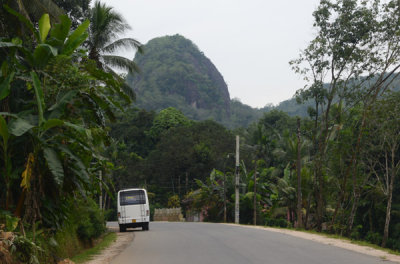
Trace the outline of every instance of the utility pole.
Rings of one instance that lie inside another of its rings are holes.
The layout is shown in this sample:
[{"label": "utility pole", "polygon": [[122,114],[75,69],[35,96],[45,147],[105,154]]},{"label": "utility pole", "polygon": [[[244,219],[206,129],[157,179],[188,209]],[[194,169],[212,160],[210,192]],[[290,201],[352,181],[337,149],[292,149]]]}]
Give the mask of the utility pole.
[{"label": "utility pole", "polygon": [[239,172],[240,174],[239,167],[239,137],[237,134],[236,139],[236,166],[235,170],[236,174],[235,181],[235,223],[238,224],[239,224]]},{"label": "utility pole", "polygon": [[257,157],[256,157],[254,173],[254,189],[253,206],[253,224],[256,225],[257,223],[257,191],[256,185],[257,175]]},{"label": "utility pole", "polygon": [[297,228],[301,228],[303,227],[302,218],[302,200],[301,179],[301,148],[300,127],[300,119],[298,116],[297,121],[297,162],[296,166],[297,172]]},{"label": "utility pole", "polygon": [[224,223],[228,222],[227,221],[227,214],[226,199],[226,173],[224,168],[224,174],[223,189],[224,187],[223,192],[223,196],[224,202],[223,200],[224,210]]}]

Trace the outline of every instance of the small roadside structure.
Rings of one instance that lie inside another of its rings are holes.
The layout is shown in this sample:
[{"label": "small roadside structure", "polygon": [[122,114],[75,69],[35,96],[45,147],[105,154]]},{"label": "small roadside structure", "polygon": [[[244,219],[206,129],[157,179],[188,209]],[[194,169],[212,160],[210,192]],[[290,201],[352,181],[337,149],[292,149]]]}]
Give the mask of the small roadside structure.
[{"label": "small roadside structure", "polygon": [[155,209],[154,214],[154,221],[160,221],[177,222],[181,222],[185,221],[185,217],[184,219],[181,210],[181,208],[180,207],[178,208],[169,208]]}]

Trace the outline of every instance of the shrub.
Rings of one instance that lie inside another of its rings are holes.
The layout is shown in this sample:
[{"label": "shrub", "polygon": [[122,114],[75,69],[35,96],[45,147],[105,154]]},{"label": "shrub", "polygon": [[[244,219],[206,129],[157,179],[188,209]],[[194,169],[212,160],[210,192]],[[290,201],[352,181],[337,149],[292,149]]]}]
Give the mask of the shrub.
[{"label": "shrub", "polygon": [[168,208],[176,208],[180,207],[180,200],[178,195],[173,195],[168,198],[168,202],[167,204]]},{"label": "shrub", "polygon": [[374,244],[380,245],[382,241],[382,235],[379,233],[373,232],[369,231],[371,232],[368,232],[365,238],[368,242],[370,242]]},{"label": "shrub", "polygon": [[291,227],[291,225],[286,219],[280,218],[277,219],[273,218],[267,218],[266,220],[266,224],[267,226],[282,227]]},{"label": "shrub", "polygon": [[87,242],[93,239],[100,237],[100,235],[104,233],[106,229],[105,226],[105,222],[103,213],[98,207],[96,203],[91,199],[81,200],[76,207],[76,212],[74,212],[75,218],[75,222],[77,225],[77,234],[80,239]]},{"label": "shrub", "polygon": [[361,232],[363,227],[362,225],[358,225],[354,227],[350,235],[351,239],[357,240],[361,238]]},{"label": "shrub", "polygon": [[104,217],[105,221],[117,221],[117,210],[116,208],[112,208],[107,210],[104,212]]},{"label": "shrub", "polygon": [[93,240],[102,235],[105,231],[105,221],[103,212],[99,209],[97,204],[91,199],[76,198],[70,200],[67,203],[67,217],[62,226],[55,234],[55,239],[57,246],[49,247],[53,254],[59,258],[66,258],[71,257],[77,254],[86,246],[91,244]]}]

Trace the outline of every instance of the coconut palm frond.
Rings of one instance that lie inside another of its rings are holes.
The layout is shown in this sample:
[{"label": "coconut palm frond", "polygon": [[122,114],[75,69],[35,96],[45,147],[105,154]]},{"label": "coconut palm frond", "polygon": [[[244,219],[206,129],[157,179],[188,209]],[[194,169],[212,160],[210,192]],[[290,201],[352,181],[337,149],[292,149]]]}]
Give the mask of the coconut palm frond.
[{"label": "coconut palm frond", "polygon": [[111,67],[112,67],[124,70],[128,70],[129,72],[130,73],[139,72],[139,68],[138,67],[133,61],[134,60],[130,60],[124,57],[113,55],[102,55],[102,59],[103,59],[105,64]]},{"label": "coconut palm frond", "polygon": [[102,52],[112,53],[119,49],[134,49],[138,50],[138,52],[142,53],[142,44],[138,41],[134,39],[130,38],[122,38],[124,39],[120,39],[106,46],[102,49],[104,51]]},{"label": "coconut palm frond", "polygon": [[136,100],[136,94],[134,91],[133,87],[132,87],[127,83],[123,77],[122,77],[111,68],[107,66],[105,66],[107,72],[111,73],[114,77],[115,79],[120,80],[122,84],[121,87],[122,91],[130,97],[133,101]]},{"label": "coconut palm frond", "polygon": [[125,21],[122,15],[117,12],[111,7],[106,6],[105,4],[98,1],[97,0],[92,10],[91,19],[91,24],[90,29],[92,41],[97,47],[103,47],[108,43],[115,39],[122,33],[131,28]]}]

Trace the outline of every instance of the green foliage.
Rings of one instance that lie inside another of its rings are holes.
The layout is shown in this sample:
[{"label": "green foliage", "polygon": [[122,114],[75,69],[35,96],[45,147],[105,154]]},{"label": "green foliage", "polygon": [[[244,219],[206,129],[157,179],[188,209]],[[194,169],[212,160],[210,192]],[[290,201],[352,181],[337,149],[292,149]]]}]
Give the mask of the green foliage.
[{"label": "green foliage", "polygon": [[62,258],[69,258],[76,255],[86,247],[92,245],[93,241],[101,236],[105,231],[105,221],[103,213],[99,208],[99,206],[91,199],[80,198],[76,197],[75,199],[70,198],[70,199],[64,201],[66,208],[62,210],[67,211],[62,225],[58,228],[56,233],[54,235],[55,241],[52,245],[48,241],[44,241],[48,252],[48,254],[53,254]]},{"label": "green foliage", "polygon": [[179,208],[180,206],[180,200],[178,195],[173,195],[168,198],[168,200],[167,204],[168,208]]},{"label": "green foliage", "polygon": [[53,1],[56,5],[64,10],[68,15],[72,22],[72,27],[75,28],[83,21],[88,17],[89,17],[89,13],[90,5],[91,0],[71,0],[67,1],[61,0],[53,0]]},{"label": "green foliage", "polygon": [[375,232],[374,232],[371,231],[366,234],[365,238],[367,241],[377,245],[381,244],[382,240],[382,234]]},{"label": "green foliage", "polygon": [[15,236],[14,241],[13,239],[13,244],[11,247],[11,251],[18,261],[22,261],[20,262],[25,263],[39,264],[40,262],[38,258],[39,253],[42,251],[42,248],[37,245],[31,240],[23,236]]},{"label": "green foliage", "polygon": [[8,211],[4,211],[0,209],[0,226],[3,225],[4,225],[4,231],[8,232],[12,232],[16,230],[17,227],[20,220],[20,219],[11,215]]},{"label": "green foliage", "polygon": [[103,69],[112,74],[113,78],[117,80],[122,84],[121,87],[126,93],[132,97],[134,97],[134,93],[131,87],[124,82],[123,78],[114,71],[115,68],[125,70],[131,73],[140,71],[134,61],[120,56],[114,55],[113,54],[116,50],[125,49],[136,49],[140,53],[142,52],[141,43],[133,38],[123,38],[119,39],[119,36],[124,34],[130,27],[125,21],[121,14],[120,14],[111,7],[97,0],[90,12],[90,20],[89,37],[87,43],[89,51],[88,57],[95,61],[98,68]]},{"label": "green foliage", "polygon": [[[2,109],[0,120],[0,142],[2,153],[0,160],[3,169],[0,179],[0,205],[8,210],[3,219],[8,230],[16,230],[16,220],[10,217],[12,211],[21,218],[27,234],[15,240],[16,255],[25,262],[46,262],[50,259],[49,252],[64,252],[52,243],[54,234],[62,246],[66,247],[70,244],[73,251],[79,247],[79,239],[90,241],[100,236],[105,230],[103,214],[90,198],[97,194],[100,179],[97,178],[99,168],[106,170],[112,166],[101,153],[109,142],[106,125],[106,121],[114,119],[116,110],[122,110],[124,106],[130,102],[130,97],[122,90],[123,80],[96,67],[95,62],[87,59],[85,51],[80,48],[88,36],[89,21],[85,21],[71,31],[71,20],[66,16],[61,16],[58,23],[51,25],[49,15],[43,15],[35,27],[28,18],[6,7],[7,12],[21,22],[35,39],[29,38],[22,40],[18,38],[2,38],[0,42],[0,53],[7,56],[0,56],[0,97]],[[47,252],[38,254],[39,250],[36,245],[40,245]],[[72,205],[68,202],[72,197],[79,203]],[[79,201],[82,197],[88,197],[86,202]],[[108,182],[103,177],[103,183]]]},{"label": "green foliage", "polygon": [[265,221],[265,223],[267,226],[278,227],[288,228],[291,227],[290,221],[289,223],[286,219],[280,218],[267,218]]},{"label": "green foliage", "polygon": [[91,241],[96,238],[100,237],[100,235],[104,233],[105,229],[105,222],[103,213],[98,206],[93,200],[89,199],[90,200],[79,202],[75,208],[73,213],[75,218],[73,223],[77,223],[77,234],[80,239],[84,241]]},{"label": "green foliage", "polygon": [[171,107],[164,109],[158,113],[154,119],[152,128],[149,132],[151,136],[155,139],[159,138],[162,133],[170,129],[171,128],[190,125],[189,124],[189,120],[178,110],[172,107]]},{"label": "green foliage", "polygon": [[67,222],[61,227],[57,231],[54,236],[56,243],[54,246],[49,246],[48,251],[61,258],[67,258],[75,255],[79,253],[82,249],[82,244],[78,237],[76,230],[76,226],[72,223]]},{"label": "green foliage", "polygon": [[107,233],[104,237],[103,236],[101,242],[97,244],[92,248],[85,250],[81,253],[77,255],[76,255],[71,259],[76,263],[84,263],[90,261],[94,257],[100,254],[103,249],[108,248],[111,244],[115,242],[117,238],[117,233],[113,232],[109,232],[111,233]]}]

